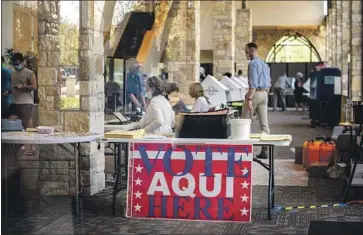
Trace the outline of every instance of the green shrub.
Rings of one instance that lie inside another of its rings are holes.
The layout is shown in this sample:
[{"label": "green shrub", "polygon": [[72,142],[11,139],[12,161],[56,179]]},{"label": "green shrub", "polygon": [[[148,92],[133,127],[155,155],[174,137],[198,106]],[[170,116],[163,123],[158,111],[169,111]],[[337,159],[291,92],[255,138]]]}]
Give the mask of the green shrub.
[{"label": "green shrub", "polygon": [[63,109],[79,109],[80,107],[80,98],[74,97],[62,97],[61,99],[60,108]]}]

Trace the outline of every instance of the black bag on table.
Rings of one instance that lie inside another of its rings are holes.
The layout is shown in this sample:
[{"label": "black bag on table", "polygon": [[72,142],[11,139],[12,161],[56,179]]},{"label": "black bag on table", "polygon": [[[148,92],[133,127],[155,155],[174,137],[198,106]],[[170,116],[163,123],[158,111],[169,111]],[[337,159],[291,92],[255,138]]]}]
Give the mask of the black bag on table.
[{"label": "black bag on table", "polygon": [[224,109],[222,110],[214,111],[214,112],[192,113],[194,112],[188,113],[183,113],[183,123],[180,130],[178,138],[195,138],[218,139],[225,139],[229,137],[230,133],[229,126],[227,121],[228,109]]}]

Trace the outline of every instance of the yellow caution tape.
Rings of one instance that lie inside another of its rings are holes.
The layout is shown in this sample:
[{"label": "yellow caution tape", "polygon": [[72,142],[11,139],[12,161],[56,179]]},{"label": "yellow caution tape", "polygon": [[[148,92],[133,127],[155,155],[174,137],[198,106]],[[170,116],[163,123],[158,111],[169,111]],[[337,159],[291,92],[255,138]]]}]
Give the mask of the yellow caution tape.
[{"label": "yellow caution tape", "polygon": [[335,207],[346,206],[346,204],[340,203],[336,204],[320,205],[301,206],[297,206],[283,207],[277,207],[278,209],[285,210],[302,209],[311,209],[320,208]]}]

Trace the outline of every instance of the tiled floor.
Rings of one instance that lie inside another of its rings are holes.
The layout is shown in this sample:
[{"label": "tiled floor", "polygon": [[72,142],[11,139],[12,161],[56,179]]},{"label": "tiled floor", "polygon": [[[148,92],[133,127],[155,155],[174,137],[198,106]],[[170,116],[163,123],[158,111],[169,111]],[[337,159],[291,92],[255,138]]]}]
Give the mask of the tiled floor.
[{"label": "tiled floor", "polygon": [[[72,216],[71,201],[68,197],[45,197],[41,200],[28,198],[17,202],[13,208],[11,216],[2,220],[2,234],[257,234],[261,235],[266,234],[307,234],[310,221],[314,220],[331,221],[358,221],[363,222],[363,205],[355,205],[340,207],[330,207],[324,208],[283,211],[277,208],[281,206],[322,205],[336,203],[341,200],[340,191],[342,183],[338,180],[322,179],[309,179],[306,173],[302,167],[294,164],[293,159],[294,155],[290,148],[277,148],[275,165],[276,173],[276,206],[271,221],[267,220],[267,171],[254,164],[253,177],[253,199],[252,222],[248,224],[236,223],[228,223],[158,220],[145,220],[127,219],[120,217],[121,205],[124,206],[125,191],[118,196],[118,204],[120,209],[116,217],[111,215],[111,188],[107,188],[104,192],[83,200],[82,216]],[[271,133],[277,133],[292,134],[294,137],[292,146],[300,146],[303,140],[326,134],[330,134],[331,130],[327,129],[313,129],[308,127],[309,120],[302,120],[300,116],[292,112],[283,113],[277,112],[270,112]],[[258,128],[254,122],[253,131],[257,132]],[[355,198],[362,198],[357,191]]]}]

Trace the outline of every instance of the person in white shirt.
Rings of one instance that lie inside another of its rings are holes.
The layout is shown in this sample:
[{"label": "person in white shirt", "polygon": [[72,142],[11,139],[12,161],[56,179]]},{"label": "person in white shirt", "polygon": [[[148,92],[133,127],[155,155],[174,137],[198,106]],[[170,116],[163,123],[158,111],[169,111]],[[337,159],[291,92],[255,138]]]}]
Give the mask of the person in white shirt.
[{"label": "person in white shirt", "polygon": [[191,110],[191,112],[207,112],[214,107],[209,103],[208,99],[204,94],[204,90],[201,84],[199,83],[194,83],[190,85],[189,90],[189,95],[196,100]]},{"label": "person in white shirt", "polygon": [[174,125],[175,114],[168,100],[163,96],[164,90],[164,85],[161,79],[155,76],[151,76],[153,77],[148,78],[146,82],[146,89],[147,95],[150,99],[150,103],[146,110],[144,117],[140,121],[140,127],[144,129],[146,133],[154,134],[158,133],[163,134],[168,134],[173,132],[172,129]]}]

